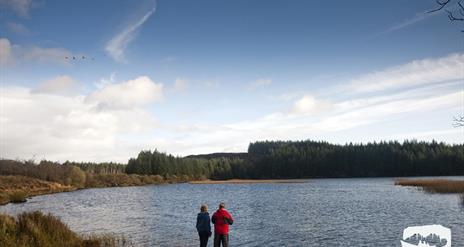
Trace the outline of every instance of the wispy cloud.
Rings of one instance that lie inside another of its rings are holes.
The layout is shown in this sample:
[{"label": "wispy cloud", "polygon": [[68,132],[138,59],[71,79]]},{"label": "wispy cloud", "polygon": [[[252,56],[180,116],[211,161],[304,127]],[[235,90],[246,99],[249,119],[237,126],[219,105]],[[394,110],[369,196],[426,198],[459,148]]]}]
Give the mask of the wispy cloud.
[{"label": "wispy cloud", "polygon": [[47,94],[64,95],[73,95],[77,93],[77,84],[75,80],[71,77],[66,75],[61,75],[54,78],[41,82],[38,87],[32,90],[31,89],[31,93]]},{"label": "wispy cloud", "polygon": [[24,18],[29,17],[29,12],[32,6],[32,0],[0,0],[0,6],[3,6],[12,10],[19,16]]},{"label": "wispy cloud", "polygon": [[24,35],[31,35],[32,33],[27,27],[20,23],[12,22],[7,22],[6,25],[8,29],[17,34]]},{"label": "wispy cloud", "polygon": [[402,29],[406,28],[413,25],[430,18],[437,15],[441,14],[441,12],[434,12],[430,13],[426,11],[417,13],[412,17],[404,20],[390,27],[384,31],[379,34],[384,34],[396,31]]},{"label": "wispy cloud", "polygon": [[351,80],[348,85],[343,87],[353,93],[364,93],[403,88],[418,86],[422,86],[427,84],[443,82],[461,79],[462,77],[462,69],[464,66],[464,53],[452,54],[445,57],[428,59],[416,60],[409,63],[393,67],[387,69],[366,74]]},{"label": "wispy cloud", "polygon": [[249,84],[249,89],[254,89],[264,87],[271,85],[273,81],[271,79],[267,78],[261,78],[254,81]]},{"label": "wispy cloud", "polygon": [[185,79],[181,78],[177,78],[175,81],[174,86],[174,91],[183,91],[187,89],[188,87],[188,81]]},{"label": "wispy cloud", "polygon": [[145,14],[140,18],[137,19],[124,28],[124,29],[110,40],[108,42],[105,48],[106,52],[115,60],[119,62],[125,62],[125,51],[126,47],[130,44],[130,42],[134,40],[136,36],[138,31],[141,27],[149,18],[156,10],[156,2],[155,0],[153,7]]},{"label": "wispy cloud", "polygon": [[11,42],[7,39],[3,38],[0,38],[0,65],[6,65],[13,64],[15,60],[13,54]]}]

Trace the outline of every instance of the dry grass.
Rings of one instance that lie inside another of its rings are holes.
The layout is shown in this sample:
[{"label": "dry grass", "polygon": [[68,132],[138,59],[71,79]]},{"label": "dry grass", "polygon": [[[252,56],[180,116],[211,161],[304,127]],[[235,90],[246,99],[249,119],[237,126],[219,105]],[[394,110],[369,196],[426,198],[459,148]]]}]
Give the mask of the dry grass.
[{"label": "dry grass", "polygon": [[[30,177],[8,175],[10,176],[0,176],[0,205],[9,203],[10,202],[24,202],[27,197],[46,194],[71,191],[81,189],[70,185],[65,185],[55,182],[46,181]],[[179,179],[173,180],[174,179],[168,180],[158,175],[113,174],[95,174],[87,173],[86,175],[85,188],[119,187],[126,186],[139,186],[151,184],[158,184],[178,182],[181,181]]]},{"label": "dry grass", "polygon": [[303,183],[308,181],[304,179],[251,179],[231,179],[229,180],[206,180],[192,181],[189,183],[194,184],[246,184],[265,183]]},{"label": "dry grass", "polygon": [[75,247],[97,247],[101,246],[110,247],[116,247],[131,246],[131,244],[123,238],[119,238],[112,235],[85,237],[79,235],[73,232],[63,223],[57,218],[51,215],[45,215],[40,212],[21,213],[16,219],[12,217],[4,214],[0,214],[0,243],[4,246],[31,247],[47,246],[48,247],[60,247],[64,246]]},{"label": "dry grass", "polygon": [[464,181],[460,180],[433,179],[399,179],[395,181],[395,185],[419,187],[423,189],[424,191],[432,193],[464,193]]},{"label": "dry grass", "polygon": [[54,182],[50,182],[28,177],[20,176],[0,176],[0,205],[5,204],[9,202],[23,202],[26,198],[31,196],[47,194],[67,191],[71,191],[77,189],[72,186],[67,186]]}]

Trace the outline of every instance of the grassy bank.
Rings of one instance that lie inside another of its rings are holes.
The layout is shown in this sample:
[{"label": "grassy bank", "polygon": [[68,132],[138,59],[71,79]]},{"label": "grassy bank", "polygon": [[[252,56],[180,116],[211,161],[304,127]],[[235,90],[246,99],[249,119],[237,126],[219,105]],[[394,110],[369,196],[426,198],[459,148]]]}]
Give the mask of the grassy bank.
[{"label": "grassy bank", "polygon": [[25,201],[27,197],[46,194],[61,192],[71,191],[76,189],[75,187],[54,182],[45,181],[38,179],[28,177],[20,176],[0,176],[0,205],[5,204],[9,202],[21,202]]},{"label": "grassy bank", "polygon": [[75,233],[69,229],[66,225],[57,218],[51,215],[45,215],[40,212],[21,213],[15,218],[4,214],[0,214],[0,243],[4,246],[29,247],[40,247],[44,246],[51,247],[61,247],[65,246],[72,247],[98,247],[102,246],[109,247],[116,247],[133,246],[128,241],[121,237],[110,235],[83,236]]},{"label": "grassy bank", "polygon": [[188,183],[195,184],[246,184],[265,183],[303,183],[308,181],[309,180],[301,179],[230,179],[228,180],[207,180],[191,181]]},{"label": "grassy bank", "polygon": [[457,180],[435,179],[399,179],[395,181],[395,185],[403,186],[407,186],[420,187],[425,191],[431,193],[464,193],[464,181]]},{"label": "grassy bank", "polygon": [[0,176],[0,205],[6,204],[10,202],[24,202],[28,197],[53,193],[74,191],[78,189],[93,188],[115,187],[132,186],[139,186],[153,184],[162,184],[167,183],[186,182],[179,178],[175,177],[168,179],[156,175],[114,174],[97,174],[87,173],[85,177],[85,185],[78,187],[71,185],[66,185],[56,182],[46,181],[35,178],[23,176],[15,176],[11,175],[5,176]]}]

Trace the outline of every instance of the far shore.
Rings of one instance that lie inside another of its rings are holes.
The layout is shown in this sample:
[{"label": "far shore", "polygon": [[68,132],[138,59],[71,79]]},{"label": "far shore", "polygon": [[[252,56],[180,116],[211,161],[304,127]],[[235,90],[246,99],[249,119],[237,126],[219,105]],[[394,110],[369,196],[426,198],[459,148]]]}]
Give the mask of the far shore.
[{"label": "far shore", "polygon": [[205,180],[191,181],[188,183],[193,184],[247,184],[266,183],[305,183],[309,181],[308,179],[239,179],[219,180],[211,180],[207,179],[209,180]]}]

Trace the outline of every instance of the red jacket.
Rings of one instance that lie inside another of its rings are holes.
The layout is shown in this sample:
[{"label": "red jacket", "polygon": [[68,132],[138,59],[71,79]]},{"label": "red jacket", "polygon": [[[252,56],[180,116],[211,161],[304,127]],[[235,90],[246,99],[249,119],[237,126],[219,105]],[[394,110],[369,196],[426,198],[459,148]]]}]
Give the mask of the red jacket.
[{"label": "red jacket", "polygon": [[213,214],[212,219],[212,221],[214,225],[215,233],[220,234],[228,234],[229,232],[229,225],[232,225],[233,221],[233,219],[231,215],[224,209],[219,209]]}]

